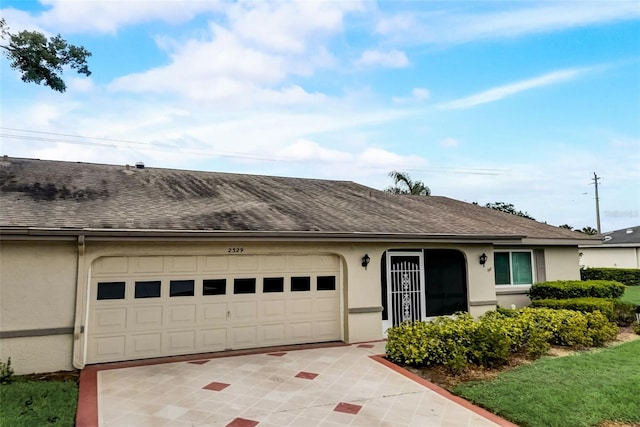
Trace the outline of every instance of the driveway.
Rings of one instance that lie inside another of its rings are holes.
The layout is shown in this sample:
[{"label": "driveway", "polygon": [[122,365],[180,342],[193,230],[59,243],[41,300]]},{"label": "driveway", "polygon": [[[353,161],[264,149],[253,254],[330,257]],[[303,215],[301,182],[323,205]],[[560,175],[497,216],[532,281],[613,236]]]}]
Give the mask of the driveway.
[{"label": "driveway", "polygon": [[[152,364],[142,362],[137,366],[123,367],[108,365],[88,367],[83,373],[78,425],[121,426],[186,427],[190,426],[267,427],[298,426],[304,427],[321,426],[479,426],[513,425],[450,394],[379,357],[384,351],[384,342],[357,344],[299,350],[274,351],[226,357],[208,354],[207,358]],[[90,399],[93,391],[95,402]]]}]

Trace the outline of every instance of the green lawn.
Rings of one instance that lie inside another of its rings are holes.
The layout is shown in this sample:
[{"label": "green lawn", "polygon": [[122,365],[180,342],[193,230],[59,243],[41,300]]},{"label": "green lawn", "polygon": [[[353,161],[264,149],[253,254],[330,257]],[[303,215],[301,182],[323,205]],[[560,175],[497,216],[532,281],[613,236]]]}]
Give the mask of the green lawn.
[{"label": "green lawn", "polygon": [[625,292],[621,298],[620,296],[620,300],[630,302],[636,304],[636,305],[640,305],[640,286],[627,286],[625,290]]},{"label": "green lawn", "polygon": [[632,424],[640,421],[640,340],[608,348],[559,358],[545,357],[529,365],[523,365],[511,371],[503,372],[494,380],[461,384],[454,388],[453,392],[510,420],[523,427],[565,427],[594,426],[603,421],[620,421]]},{"label": "green lawn", "polygon": [[17,377],[14,383],[0,385],[0,426],[5,427],[26,427],[51,425],[62,426],[74,426],[78,395],[78,384],[74,381],[42,381],[26,379]]}]

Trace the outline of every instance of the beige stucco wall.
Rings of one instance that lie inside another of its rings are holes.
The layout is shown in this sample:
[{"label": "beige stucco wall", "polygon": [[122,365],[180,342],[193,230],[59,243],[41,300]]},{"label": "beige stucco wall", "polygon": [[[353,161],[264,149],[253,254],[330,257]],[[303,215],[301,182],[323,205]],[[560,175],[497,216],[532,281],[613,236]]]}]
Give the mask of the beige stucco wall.
[{"label": "beige stucco wall", "polygon": [[[60,328],[67,329],[73,327],[75,312],[77,247],[74,241],[53,242],[39,241],[9,241],[3,240],[0,245],[0,332],[9,332]],[[70,356],[72,348],[71,334],[44,337],[12,338],[4,338],[0,340],[0,357],[4,362],[11,355],[13,369],[19,374],[72,368]]]},{"label": "beige stucco wall", "polygon": [[598,267],[621,268],[640,268],[640,248],[634,248],[632,247],[620,248],[600,247],[598,248],[579,248],[582,255],[580,258],[580,265],[584,267]]},{"label": "beige stucco wall", "polygon": [[[482,253],[491,254],[494,247],[484,244],[436,244],[426,243],[404,244],[370,242],[362,243],[319,242],[315,243],[259,242],[158,242],[154,241],[140,242],[94,241],[87,239],[84,255],[78,256],[78,247],[76,241],[60,242],[20,242],[3,240],[1,247],[2,289],[2,331],[44,328],[74,327],[77,335],[25,338],[9,338],[1,340],[3,360],[10,354],[14,365],[20,373],[49,371],[70,368],[70,360],[76,368],[84,365],[85,338],[80,328],[86,324],[88,286],[92,262],[102,256],[166,255],[226,255],[229,247],[243,247],[243,254],[303,254],[324,253],[338,255],[342,261],[343,339],[348,342],[361,342],[382,339],[380,272],[383,252],[390,249],[456,249],[462,252],[467,261],[469,311],[475,317],[495,307],[496,295],[491,261],[482,267],[477,260]],[[360,264],[365,252],[372,259],[366,270]],[[563,258],[571,258],[561,251],[557,254]],[[562,271],[557,266],[552,271]],[[76,264],[79,259],[80,269]]]}]

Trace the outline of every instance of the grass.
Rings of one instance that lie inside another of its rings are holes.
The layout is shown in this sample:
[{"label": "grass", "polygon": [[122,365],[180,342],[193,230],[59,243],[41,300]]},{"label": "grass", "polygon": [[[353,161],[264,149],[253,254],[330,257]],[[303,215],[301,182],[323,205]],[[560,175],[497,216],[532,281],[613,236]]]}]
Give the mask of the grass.
[{"label": "grass", "polygon": [[39,380],[22,377],[16,377],[13,383],[0,385],[0,426],[25,427],[53,425],[60,426],[74,426],[78,395],[78,385],[76,381],[70,380]]},{"label": "grass", "polygon": [[545,357],[531,364],[522,366],[502,373],[494,380],[459,384],[452,392],[524,427],[594,426],[604,421],[617,421],[631,424],[640,423],[640,356],[640,339],[612,347],[559,358]]},{"label": "grass", "polygon": [[637,305],[640,305],[640,286],[627,286],[624,293],[622,297],[620,297],[620,300],[633,303]]}]

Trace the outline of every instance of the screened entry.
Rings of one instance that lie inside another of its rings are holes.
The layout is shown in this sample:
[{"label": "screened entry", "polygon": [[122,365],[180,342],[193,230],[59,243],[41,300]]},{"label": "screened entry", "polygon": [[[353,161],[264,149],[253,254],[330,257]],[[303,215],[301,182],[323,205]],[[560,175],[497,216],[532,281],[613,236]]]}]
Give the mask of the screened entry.
[{"label": "screened entry", "polygon": [[406,321],[424,320],[430,317],[453,314],[458,311],[468,311],[466,262],[464,255],[460,251],[447,249],[424,249],[411,251],[403,250],[389,250],[383,254],[381,273],[383,312],[383,330]]}]

